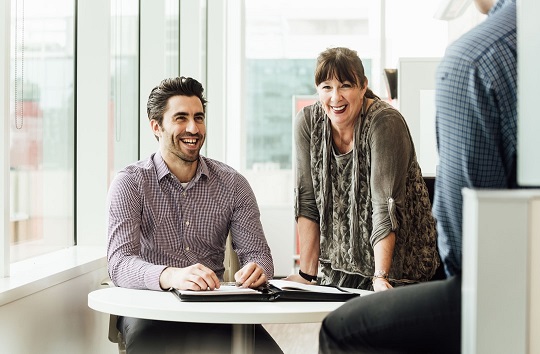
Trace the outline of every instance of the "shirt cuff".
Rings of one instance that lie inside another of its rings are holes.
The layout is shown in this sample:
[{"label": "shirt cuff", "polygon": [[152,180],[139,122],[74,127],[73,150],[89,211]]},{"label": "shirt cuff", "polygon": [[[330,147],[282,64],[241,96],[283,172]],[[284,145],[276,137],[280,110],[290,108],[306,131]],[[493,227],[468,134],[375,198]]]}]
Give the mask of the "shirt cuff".
[{"label": "shirt cuff", "polygon": [[145,273],[144,277],[145,285],[148,289],[153,290],[169,290],[167,289],[162,289],[159,282],[160,276],[163,271],[168,266],[160,265],[153,265],[149,267]]}]

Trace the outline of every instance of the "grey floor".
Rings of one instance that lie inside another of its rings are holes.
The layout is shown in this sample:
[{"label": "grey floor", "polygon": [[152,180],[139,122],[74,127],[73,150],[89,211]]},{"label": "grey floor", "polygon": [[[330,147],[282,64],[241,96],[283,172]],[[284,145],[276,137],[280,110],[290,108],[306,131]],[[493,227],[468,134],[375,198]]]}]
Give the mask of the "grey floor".
[{"label": "grey floor", "polygon": [[273,337],[285,354],[318,354],[318,336],[320,327],[320,323],[302,323],[300,324],[265,324],[264,327]]}]

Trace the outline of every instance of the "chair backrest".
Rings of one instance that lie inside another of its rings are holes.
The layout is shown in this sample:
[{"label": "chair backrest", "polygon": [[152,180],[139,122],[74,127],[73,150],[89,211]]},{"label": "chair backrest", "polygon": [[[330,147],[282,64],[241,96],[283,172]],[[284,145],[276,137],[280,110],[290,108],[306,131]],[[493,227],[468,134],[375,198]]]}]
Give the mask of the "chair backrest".
[{"label": "chair backrest", "polygon": [[224,264],[225,269],[223,277],[225,281],[230,282],[235,281],[234,274],[240,269],[239,260],[237,255],[232,246],[232,239],[230,233],[227,238],[226,245]]},{"label": "chair backrest", "polygon": [[424,176],[423,178],[428,190],[430,201],[431,205],[433,205],[433,201],[435,189],[435,177],[428,177]]}]

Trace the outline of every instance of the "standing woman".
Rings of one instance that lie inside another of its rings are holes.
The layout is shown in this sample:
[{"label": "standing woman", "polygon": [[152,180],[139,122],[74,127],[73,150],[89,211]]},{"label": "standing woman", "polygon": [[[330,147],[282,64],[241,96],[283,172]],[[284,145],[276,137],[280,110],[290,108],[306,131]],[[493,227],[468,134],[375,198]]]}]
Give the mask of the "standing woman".
[{"label": "standing woman", "polygon": [[323,275],[320,283],[379,291],[390,289],[392,285],[430,280],[439,264],[439,257],[437,252],[435,220],[432,215],[428,192],[416,156],[412,139],[403,116],[389,104],[381,100],[369,89],[362,62],[355,51],[340,47],[327,49],[319,55],[315,72],[315,82],[319,100],[299,112],[296,119],[295,135],[297,154],[297,177],[295,213],[300,241],[300,272],[286,279],[304,282],[316,281],[320,262]]}]

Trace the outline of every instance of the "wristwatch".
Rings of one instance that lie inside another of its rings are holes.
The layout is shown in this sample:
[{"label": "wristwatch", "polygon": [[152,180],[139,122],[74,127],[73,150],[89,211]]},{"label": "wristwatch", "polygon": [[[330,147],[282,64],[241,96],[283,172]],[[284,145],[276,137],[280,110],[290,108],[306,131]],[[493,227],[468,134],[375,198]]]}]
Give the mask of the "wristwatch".
[{"label": "wristwatch", "polygon": [[380,270],[378,270],[374,272],[373,279],[374,281],[376,278],[380,278],[388,280],[389,279],[389,275],[386,271]]}]

